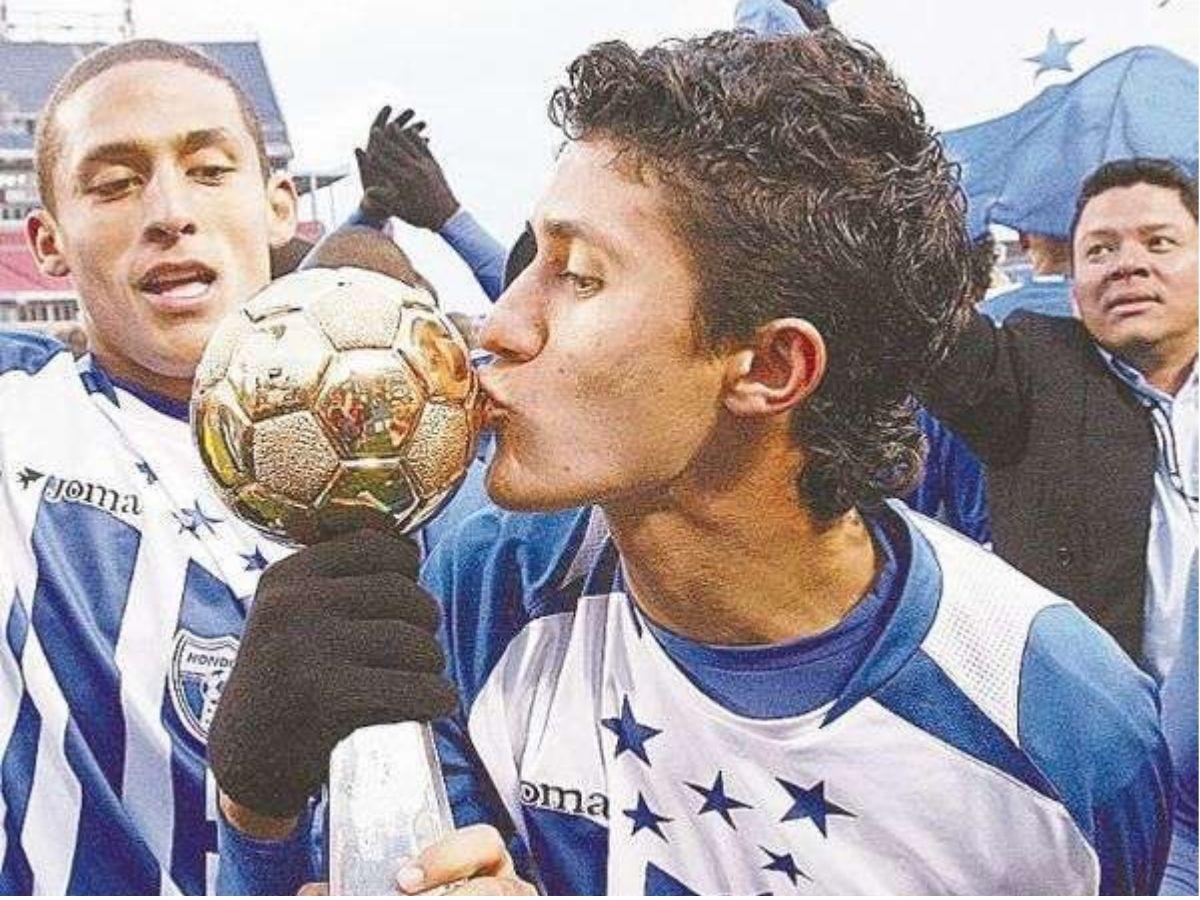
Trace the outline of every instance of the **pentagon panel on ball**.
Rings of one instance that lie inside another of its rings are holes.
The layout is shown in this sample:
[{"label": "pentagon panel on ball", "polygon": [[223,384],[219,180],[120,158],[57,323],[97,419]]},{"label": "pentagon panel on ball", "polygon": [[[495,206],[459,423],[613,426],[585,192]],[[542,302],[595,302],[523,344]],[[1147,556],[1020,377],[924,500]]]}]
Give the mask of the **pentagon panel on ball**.
[{"label": "pentagon panel on ball", "polygon": [[198,368],[192,403],[192,427],[202,460],[221,497],[241,519],[281,540],[308,543],[362,525],[410,530],[429,518],[455,490],[472,458],[482,419],[478,378],[469,364],[465,341],[427,293],[381,274],[347,268],[302,270],[275,281],[219,325]]}]

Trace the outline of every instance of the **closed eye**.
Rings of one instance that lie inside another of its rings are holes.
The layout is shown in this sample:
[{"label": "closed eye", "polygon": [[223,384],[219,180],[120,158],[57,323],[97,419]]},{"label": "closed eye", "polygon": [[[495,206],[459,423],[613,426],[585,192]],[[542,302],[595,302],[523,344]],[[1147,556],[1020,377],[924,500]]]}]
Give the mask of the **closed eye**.
[{"label": "closed eye", "polygon": [[116,199],[132,191],[141,181],[140,176],[131,175],[125,177],[109,179],[92,184],[87,188],[86,193],[104,200]]},{"label": "closed eye", "polygon": [[189,176],[203,183],[210,184],[218,184],[222,182],[226,175],[235,171],[233,167],[216,165],[195,166],[188,170]]},{"label": "closed eye", "polygon": [[569,270],[565,270],[559,273],[559,278],[570,283],[579,297],[590,297],[599,291],[603,284],[599,278],[583,275]]}]

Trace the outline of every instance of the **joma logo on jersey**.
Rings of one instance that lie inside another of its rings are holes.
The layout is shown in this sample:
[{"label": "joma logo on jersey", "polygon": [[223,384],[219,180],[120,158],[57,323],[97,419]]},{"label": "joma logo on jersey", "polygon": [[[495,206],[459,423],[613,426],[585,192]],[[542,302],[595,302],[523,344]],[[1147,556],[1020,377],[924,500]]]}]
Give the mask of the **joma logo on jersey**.
[{"label": "joma logo on jersey", "polygon": [[115,514],[140,515],[142,511],[140,499],[136,493],[122,493],[100,484],[73,479],[64,479],[49,475],[42,497],[49,502],[65,502],[85,504]]},{"label": "joma logo on jersey", "polygon": [[574,815],[588,815],[607,819],[609,814],[609,802],[607,796],[599,792],[585,794],[579,789],[520,780],[520,801],[523,805],[538,807]]},{"label": "joma logo on jersey", "polygon": [[186,629],[182,629],[176,634],[170,673],[170,691],[176,714],[189,733],[199,741],[205,742],[220,696],[234,663],[239,645],[238,639],[232,635],[210,638],[199,636]]}]

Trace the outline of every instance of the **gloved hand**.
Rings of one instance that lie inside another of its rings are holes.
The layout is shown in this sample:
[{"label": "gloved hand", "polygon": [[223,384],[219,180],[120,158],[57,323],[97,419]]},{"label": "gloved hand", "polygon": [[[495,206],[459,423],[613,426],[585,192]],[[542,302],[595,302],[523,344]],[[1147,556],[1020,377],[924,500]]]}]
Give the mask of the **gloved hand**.
[{"label": "gloved hand", "polygon": [[411,225],[436,231],[456,212],[459,204],[448,184],[440,165],[429,150],[427,141],[423,136],[424,122],[409,124],[414,114],[412,110],[404,110],[388,123],[392,107],[384,106],[372,124],[366,149],[356,148],[355,154],[364,191],[360,209],[364,215],[377,220],[395,216]]},{"label": "gloved hand", "polygon": [[437,602],[415,582],[420,554],[411,540],[365,529],[307,548],[272,565],[261,577],[234,668],[222,694],[208,737],[208,757],[219,786],[234,802],[264,816],[294,816],[326,779],[330,754],[337,742],[359,727],[389,722],[430,720],[448,714],[456,704],[455,690],[442,673],[446,661],[435,634],[439,617]]}]

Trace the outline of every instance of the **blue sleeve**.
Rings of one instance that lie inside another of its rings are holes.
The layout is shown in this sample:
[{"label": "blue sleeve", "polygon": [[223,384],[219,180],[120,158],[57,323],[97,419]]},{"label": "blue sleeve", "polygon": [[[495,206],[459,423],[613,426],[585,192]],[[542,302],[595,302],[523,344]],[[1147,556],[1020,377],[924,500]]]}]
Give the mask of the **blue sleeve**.
[{"label": "blue sleeve", "polygon": [[540,884],[532,856],[513,824],[472,745],[461,715],[436,722],[434,726],[439,758],[456,829],[475,824],[489,824],[496,828],[504,839],[519,877],[534,884]]},{"label": "blue sleeve", "polygon": [[918,421],[925,435],[928,449],[921,482],[905,500],[910,507],[926,515],[939,518],[957,531],[982,544],[991,543],[990,520],[986,495],[986,481],[983,466],[963,440],[923,408],[918,410]]},{"label": "blue sleeve", "polygon": [[948,525],[981,544],[991,544],[990,520],[986,495],[986,479],[982,465],[974,454],[959,437],[943,425],[937,423],[939,438],[943,445],[941,449],[941,467],[943,514]]},{"label": "blue sleeve", "polygon": [[1021,673],[1019,705],[1019,743],[1055,790],[1097,855],[1100,871],[1100,894],[1156,894],[1162,877],[1171,835],[1171,766],[1166,743],[1160,730],[1157,692],[1150,678],[1140,671],[1108,635],[1070,604],[1064,603],[1045,608],[1035,619],[1027,643]]},{"label": "blue sleeve", "polygon": [[805,34],[809,31],[797,11],[780,0],[738,0],[735,10],[734,21],[735,28],[748,28],[763,37],[792,34]]},{"label": "blue sleeve", "polygon": [[487,544],[472,541],[470,536],[491,534],[495,516],[490,513],[470,518],[456,533],[433,549],[422,570],[421,583],[442,603],[442,642],[447,654],[448,671],[460,694],[460,708],[454,716],[434,723],[439,758],[455,825],[459,828],[474,824],[490,824],[502,834],[520,877],[539,884],[532,859],[471,742],[467,725],[468,714],[479,684],[473,676],[476,660],[467,657],[496,658],[508,639],[511,627],[477,634],[487,645],[473,648],[478,630],[470,625],[479,618],[484,580],[479,579],[485,561],[474,552]]},{"label": "blue sleeve", "polygon": [[382,231],[387,223],[387,218],[378,218],[366,215],[359,206],[347,218],[343,225],[346,226],[360,226],[367,227]]},{"label": "blue sleeve", "polygon": [[310,804],[290,836],[281,840],[257,839],[244,834],[229,824],[221,812],[217,817],[219,862],[215,891],[220,895],[294,895],[300,886],[307,882],[324,878],[320,847],[323,843],[323,832],[313,824],[323,822],[325,804]]},{"label": "blue sleeve", "polygon": [[36,374],[60,352],[68,352],[65,345],[53,338],[36,332],[18,331],[0,331],[0,374],[10,371],[21,371],[27,374]]},{"label": "blue sleeve", "polygon": [[460,207],[443,225],[438,233],[470,267],[477,281],[490,300],[495,301],[502,291],[507,250],[464,208]]}]

